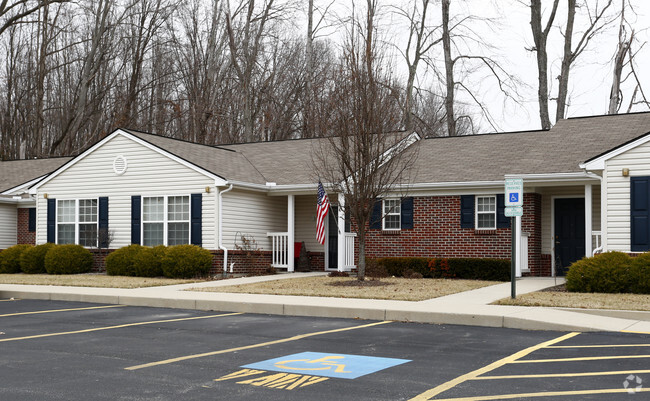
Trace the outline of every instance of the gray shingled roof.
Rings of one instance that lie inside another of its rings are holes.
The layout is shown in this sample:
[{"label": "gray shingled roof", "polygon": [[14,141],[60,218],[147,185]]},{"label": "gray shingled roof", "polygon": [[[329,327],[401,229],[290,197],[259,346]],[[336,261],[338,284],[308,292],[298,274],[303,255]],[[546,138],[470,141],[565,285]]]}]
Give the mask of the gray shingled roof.
[{"label": "gray shingled roof", "polygon": [[416,182],[425,183],[449,182],[488,181],[503,180],[505,174],[543,174],[581,172],[579,164],[650,132],[650,113],[635,113],[635,114],[574,118],[559,121],[551,130],[426,139],[419,143],[419,152],[416,164]]},{"label": "gray shingled roof", "polygon": [[50,173],[54,171],[73,158],[68,157],[56,157],[58,158],[40,159],[32,159],[8,161],[0,161],[0,192],[3,192]]}]

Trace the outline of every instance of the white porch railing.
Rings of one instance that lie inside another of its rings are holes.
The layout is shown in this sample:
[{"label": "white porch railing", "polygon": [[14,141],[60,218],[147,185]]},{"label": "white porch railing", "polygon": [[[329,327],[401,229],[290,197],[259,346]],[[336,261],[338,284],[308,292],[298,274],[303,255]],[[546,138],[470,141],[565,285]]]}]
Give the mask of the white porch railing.
[{"label": "white porch railing", "polygon": [[345,255],[344,259],[345,265],[345,270],[350,270],[356,266],[354,262],[355,250],[355,241],[356,233],[345,233]]},{"label": "white porch railing", "polygon": [[289,232],[271,232],[266,235],[272,238],[272,266],[278,268],[289,268],[288,254],[289,256]]},{"label": "white porch railing", "polygon": [[602,252],[603,248],[602,243],[602,235],[601,231],[592,231],[592,241],[593,249],[592,256],[597,254],[598,253]]}]

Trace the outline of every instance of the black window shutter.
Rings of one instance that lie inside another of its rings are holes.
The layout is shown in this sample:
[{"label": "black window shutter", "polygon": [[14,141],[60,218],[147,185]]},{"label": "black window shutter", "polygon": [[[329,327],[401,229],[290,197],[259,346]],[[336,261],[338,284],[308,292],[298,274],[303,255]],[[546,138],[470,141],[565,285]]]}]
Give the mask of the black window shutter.
[{"label": "black window shutter", "polygon": [[510,228],[510,218],[505,216],[505,199],[504,194],[496,194],[497,220],[497,228]]},{"label": "black window shutter", "polygon": [[369,229],[382,229],[382,199],[376,199],[373,208],[369,224]]},{"label": "black window shutter", "polygon": [[650,250],[650,177],[631,177],[630,182],[630,196],[631,230],[631,252],[645,252]]},{"label": "black window shutter", "polygon": [[132,196],[131,203],[131,244],[141,244],[141,196]]},{"label": "black window shutter", "polygon": [[462,228],[474,228],[474,207],[475,195],[461,195],[460,204],[461,209],[460,226]]},{"label": "black window shutter", "polygon": [[401,199],[401,229],[413,229],[414,222],[413,221],[413,197],[406,197]]},{"label": "black window shutter", "polygon": [[29,208],[28,211],[28,231],[31,232],[35,232],[36,230],[36,208]]},{"label": "black window shutter", "polygon": [[345,213],[345,232],[348,233],[350,232],[351,228],[351,215],[349,210],[346,210]]},{"label": "black window shutter", "polygon": [[202,246],[202,193],[196,194],[191,194],[191,231],[190,236],[192,245]]},{"label": "black window shutter", "polygon": [[100,241],[99,246],[102,248],[107,248],[109,245],[108,241],[109,237],[108,226],[109,221],[108,212],[108,197],[99,197],[98,230],[99,228],[98,234]]},{"label": "black window shutter", "polygon": [[56,239],[56,199],[48,199],[47,202],[47,242],[51,243],[55,243]]}]

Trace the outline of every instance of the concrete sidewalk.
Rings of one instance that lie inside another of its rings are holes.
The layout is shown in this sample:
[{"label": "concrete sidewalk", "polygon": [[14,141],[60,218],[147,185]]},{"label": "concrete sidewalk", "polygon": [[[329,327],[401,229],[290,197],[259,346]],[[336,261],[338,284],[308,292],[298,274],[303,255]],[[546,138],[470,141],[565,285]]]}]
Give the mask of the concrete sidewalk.
[{"label": "concrete sidewalk", "polygon": [[[42,299],[189,309],[288,315],[390,320],[442,324],[453,324],[540,330],[579,331],[629,331],[650,333],[650,312],[611,311],[537,307],[499,306],[490,304],[499,299],[510,297],[510,283],[502,283],[474,290],[419,302],[319,297],[270,295],[185,291],[190,288],[211,287],[324,275],[324,273],[296,273],[231,279],[200,283],[137,289],[123,289],[0,284],[0,298]],[[517,280],[517,295],[535,291],[563,283],[561,278],[524,278]]]}]

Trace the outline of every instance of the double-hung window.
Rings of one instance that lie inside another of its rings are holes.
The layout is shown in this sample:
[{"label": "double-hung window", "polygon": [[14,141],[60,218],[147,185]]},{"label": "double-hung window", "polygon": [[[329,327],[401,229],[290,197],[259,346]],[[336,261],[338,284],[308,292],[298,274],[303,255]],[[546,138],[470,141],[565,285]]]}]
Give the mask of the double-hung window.
[{"label": "double-hung window", "polygon": [[77,199],[73,200],[57,200],[57,244],[78,244],[87,247],[97,247],[98,217],[98,203],[97,199]]},{"label": "double-hung window", "polygon": [[383,212],[384,216],[383,221],[383,230],[400,230],[401,226],[401,206],[400,199],[383,199]]},{"label": "double-hung window", "polygon": [[497,212],[496,201],[496,196],[476,196],[476,229],[483,230],[492,230],[496,229]]},{"label": "double-hung window", "polygon": [[190,201],[189,196],[159,196],[155,197],[143,197],[142,219],[143,241],[143,245],[148,246],[189,244],[190,240]]}]

